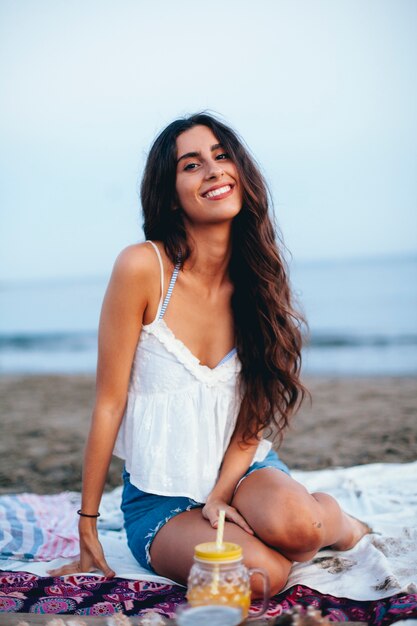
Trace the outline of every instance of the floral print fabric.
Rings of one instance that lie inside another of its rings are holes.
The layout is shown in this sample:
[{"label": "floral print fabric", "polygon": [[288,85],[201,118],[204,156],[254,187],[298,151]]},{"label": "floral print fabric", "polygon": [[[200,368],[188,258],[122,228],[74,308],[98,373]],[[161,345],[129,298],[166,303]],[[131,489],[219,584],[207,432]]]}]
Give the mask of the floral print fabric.
[{"label": "floral print fabric", "polygon": [[[40,614],[71,614],[97,616],[111,615],[119,611],[129,616],[142,615],[151,610],[158,612],[167,617],[173,617],[177,606],[186,601],[184,588],[179,586],[117,578],[107,579],[100,576],[69,575],[59,578],[41,577],[25,572],[12,572],[0,571],[0,612],[20,612]],[[417,594],[399,594],[379,600],[362,602],[321,594],[302,585],[297,585],[271,599],[267,617],[277,617],[297,604],[305,607],[312,605],[331,621],[336,622],[354,621],[367,623],[372,626],[386,626],[402,619],[417,618]],[[260,609],[260,602],[253,602],[251,610],[255,615]]]}]

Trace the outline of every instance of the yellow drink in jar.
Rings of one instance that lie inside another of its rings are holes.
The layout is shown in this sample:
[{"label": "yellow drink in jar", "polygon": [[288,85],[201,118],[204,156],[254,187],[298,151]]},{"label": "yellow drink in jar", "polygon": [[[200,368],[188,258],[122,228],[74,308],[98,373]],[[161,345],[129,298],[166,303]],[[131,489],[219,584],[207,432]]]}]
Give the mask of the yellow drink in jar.
[{"label": "yellow drink in jar", "polygon": [[212,594],[212,584],[200,587],[195,587],[187,593],[187,597],[188,601],[191,606],[220,605],[240,608],[242,612],[242,620],[248,616],[251,599],[250,590],[243,590],[241,585],[219,585],[217,594]]},{"label": "yellow drink in jar", "polygon": [[261,574],[264,578],[264,606],[262,612],[257,615],[260,616],[265,612],[268,606],[269,594],[269,582],[267,574],[262,570],[248,570],[243,563],[243,555],[241,545],[226,542],[219,545],[214,542],[210,542],[196,545],[194,555],[194,563],[190,571],[188,581],[187,600],[192,607],[213,605],[237,608],[241,610],[242,621],[247,618],[251,602],[250,577],[252,573]]}]

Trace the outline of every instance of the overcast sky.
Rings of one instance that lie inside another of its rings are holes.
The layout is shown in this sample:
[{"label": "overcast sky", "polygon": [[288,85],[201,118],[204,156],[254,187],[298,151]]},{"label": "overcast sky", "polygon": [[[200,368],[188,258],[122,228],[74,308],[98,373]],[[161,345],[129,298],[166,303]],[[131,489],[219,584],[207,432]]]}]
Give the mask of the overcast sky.
[{"label": "overcast sky", "polygon": [[137,186],[149,146],[156,133],[174,118],[205,108],[220,114],[240,132],[261,165],[272,190],[279,223],[295,260],[364,257],[417,252],[417,4],[416,0],[214,0],[199,3],[184,0],[0,0],[0,201],[1,205],[0,270],[1,280],[51,277],[107,275],[120,249],[143,238]]}]

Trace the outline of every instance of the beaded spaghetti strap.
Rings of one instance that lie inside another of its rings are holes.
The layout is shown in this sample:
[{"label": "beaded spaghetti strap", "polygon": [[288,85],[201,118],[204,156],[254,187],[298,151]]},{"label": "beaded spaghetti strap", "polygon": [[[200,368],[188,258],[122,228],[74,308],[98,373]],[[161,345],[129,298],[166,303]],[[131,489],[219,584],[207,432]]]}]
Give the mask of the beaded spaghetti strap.
[{"label": "beaded spaghetti strap", "polygon": [[159,315],[158,319],[162,319],[165,313],[171,297],[173,289],[179,273],[181,265],[179,261],[175,266],[169,285],[168,290],[166,295],[161,309]]},{"label": "beaded spaghetti strap", "polygon": [[159,261],[160,267],[160,278],[161,294],[155,319],[159,319],[161,309],[163,304],[164,284],[164,272],[162,260],[161,255],[158,248],[154,242],[150,240],[146,240],[146,242],[151,244],[155,251],[157,255]]}]

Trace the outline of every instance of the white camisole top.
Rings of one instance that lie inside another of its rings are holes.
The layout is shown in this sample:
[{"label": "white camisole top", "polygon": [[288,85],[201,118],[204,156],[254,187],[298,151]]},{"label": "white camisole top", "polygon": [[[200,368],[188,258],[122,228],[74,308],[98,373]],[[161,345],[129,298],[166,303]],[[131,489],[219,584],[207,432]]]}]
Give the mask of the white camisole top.
[{"label": "white camisole top", "polygon": [[[204,503],[217,480],[219,469],[233,433],[241,402],[238,381],[240,363],[235,348],[214,368],[203,365],[173,333],[163,319],[179,270],[179,263],[175,269],[164,300],[164,275],[161,255],[156,245],[150,241],[158,256],[161,273],[161,296],[155,320],[151,324],[143,324],[132,366],[128,392],[127,404],[115,445],[114,454],[124,460],[132,484],[142,491],[160,495],[189,497],[198,502]],[[268,440],[261,440],[253,461],[263,461],[272,446]]]}]

